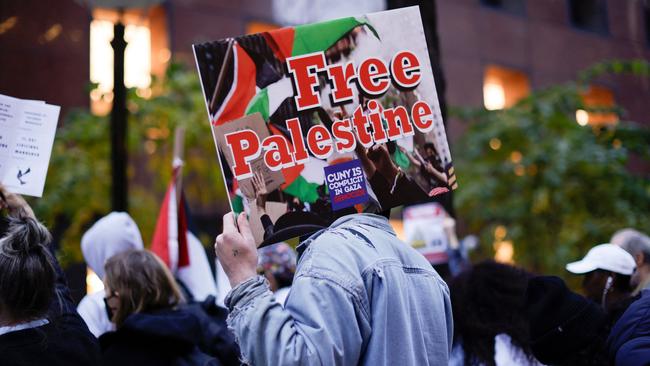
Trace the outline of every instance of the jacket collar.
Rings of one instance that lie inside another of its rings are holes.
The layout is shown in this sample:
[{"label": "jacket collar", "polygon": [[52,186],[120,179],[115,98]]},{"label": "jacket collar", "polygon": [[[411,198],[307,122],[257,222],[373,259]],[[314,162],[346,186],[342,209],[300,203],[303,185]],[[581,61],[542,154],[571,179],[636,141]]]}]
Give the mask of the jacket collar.
[{"label": "jacket collar", "polygon": [[299,262],[304,252],[315,239],[325,232],[333,229],[354,226],[365,225],[380,229],[392,234],[395,235],[394,231],[385,217],[379,215],[366,213],[362,213],[358,214],[352,214],[344,216],[336,220],[327,228],[316,232],[308,236],[302,237],[300,239],[300,243],[297,247],[296,250],[298,254],[298,262]]}]

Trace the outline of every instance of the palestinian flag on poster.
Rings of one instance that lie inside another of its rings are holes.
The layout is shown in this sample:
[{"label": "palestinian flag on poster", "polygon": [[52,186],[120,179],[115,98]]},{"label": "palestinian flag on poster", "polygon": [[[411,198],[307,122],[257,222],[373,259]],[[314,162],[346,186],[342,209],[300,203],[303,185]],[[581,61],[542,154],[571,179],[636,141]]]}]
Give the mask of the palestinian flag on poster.
[{"label": "palestinian flag on poster", "polygon": [[404,203],[426,201],[445,194],[456,186],[451,159],[437,97],[420,13],[417,6],[401,9],[284,28],[194,45],[194,52],[217,150],[233,210],[251,212],[275,212],[272,225],[291,226],[291,222],[316,222],[306,217],[313,215],[327,221],[339,215],[338,210],[379,212]]},{"label": "palestinian flag on poster", "polygon": [[[368,27],[377,38],[379,38],[372,26],[361,18],[349,17],[320,23],[278,29],[265,33],[266,38],[270,40],[274,54],[280,61],[285,62],[287,58],[325,50],[332,46],[347,33],[358,26],[364,25]],[[286,76],[278,81],[260,90],[250,102],[246,109],[246,114],[260,112],[263,118],[268,121],[270,117],[286,99],[293,96],[293,88],[290,77]]]},{"label": "palestinian flag on poster", "polygon": [[[378,37],[373,28],[362,18],[348,17],[327,22],[282,28],[265,33],[266,38],[271,40],[272,48],[276,57],[283,62],[289,57],[297,56],[319,51],[324,51],[333,45],[347,33],[358,26],[365,25]],[[306,168],[301,165],[284,171],[285,183],[281,188],[287,193],[298,198],[303,202],[314,203],[318,198],[317,188],[324,183],[324,177],[320,179],[323,174],[313,174],[313,172],[323,168],[323,164],[319,161],[311,161]],[[245,114],[260,113],[265,121],[269,121],[270,116],[274,114],[283,102],[294,95],[292,80],[286,76],[258,91],[246,108]],[[274,134],[280,133],[275,129],[271,128]]]},{"label": "palestinian flag on poster", "polygon": [[288,27],[268,32],[275,41],[278,46],[278,57],[283,58],[283,61],[290,56],[298,56],[320,51],[325,51],[357,26],[366,25],[375,36],[379,38],[374,28],[365,19],[357,17],[347,17],[345,18],[337,19],[313,24],[301,25],[294,27]]},{"label": "palestinian flag on poster", "polygon": [[183,193],[179,194],[180,198],[177,202],[177,194],[176,178],[181,172],[179,164],[175,169],[161,206],[152,242],[151,249],[168,267],[177,280],[187,290],[194,300],[201,301],[210,295],[216,296],[217,292],[215,283],[206,279],[213,278],[210,266],[205,250],[196,235],[188,229],[188,210]]},{"label": "palestinian flag on poster", "polygon": [[233,69],[234,76],[231,88],[220,106],[214,113],[212,117],[212,124],[216,126],[238,118],[244,115],[245,107],[250,99],[255,95],[256,86],[255,81],[255,64],[243,48],[234,40],[232,47]]}]

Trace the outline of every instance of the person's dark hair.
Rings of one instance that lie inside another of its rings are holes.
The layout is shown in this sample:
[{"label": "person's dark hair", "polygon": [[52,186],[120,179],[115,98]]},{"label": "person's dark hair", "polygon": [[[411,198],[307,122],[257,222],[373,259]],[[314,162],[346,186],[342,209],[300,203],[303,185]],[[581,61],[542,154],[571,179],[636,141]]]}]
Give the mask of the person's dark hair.
[{"label": "person's dark hair", "polygon": [[428,142],[423,144],[423,148],[426,152],[427,149],[431,149],[432,151],[436,152],[435,145],[432,143]]},{"label": "person's dark hair", "polygon": [[621,292],[631,292],[635,289],[631,286],[631,277],[632,276],[628,275],[617,274],[613,282],[613,287],[617,290]]},{"label": "person's dark hair", "polygon": [[607,315],[601,306],[569,290],[563,280],[554,276],[539,276],[530,278],[525,296],[526,314],[529,324],[530,341],[532,352],[539,361],[547,365],[562,366],[602,366],[611,364],[607,361],[606,339],[609,332]]},{"label": "person's dark hair", "polygon": [[0,314],[4,320],[15,323],[34,320],[45,316],[55,295],[55,286],[56,274],[53,263],[54,260],[49,252],[48,247],[52,239],[48,230],[35,219],[26,217],[9,217],[6,231],[0,240]]},{"label": "person's dark hair", "polygon": [[500,334],[507,334],[511,339],[512,344],[522,350],[529,359],[533,359],[532,352],[529,346],[529,336],[528,325],[524,310],[524,297],[528,281],[531,274],[520,268],[491,261],[483,261],[463,272],[453,279],[450,284],[450,291],[455,332],[454,337],[462,343],[465,359],[465,365],[495,365],[495,337]]}]

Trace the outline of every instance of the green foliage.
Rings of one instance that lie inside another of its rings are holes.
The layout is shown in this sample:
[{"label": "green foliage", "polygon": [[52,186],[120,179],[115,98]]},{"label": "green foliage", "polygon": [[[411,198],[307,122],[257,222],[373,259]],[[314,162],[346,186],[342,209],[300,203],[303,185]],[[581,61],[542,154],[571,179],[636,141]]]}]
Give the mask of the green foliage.
[{"label": "green foliage", "polygon": [[603,74],[631,72],[642,77],[649,76],[650,65],[647,61],[614,62],[599,64],[581,74],[580,83],[571,83],[536,91],[513,107],[502,111],[470,110],[455,110],[456,117],[471,124],[454,149],[459,185],[455,200],[458,216],[466,223],[469,232],[478,233],[483,244],[477,256],[492,257],[496,226],[503,225],[507,230],[506,240],[514,242],[516,264],[543,273],[563,274],[565,264],[582,256],[592,246],[609,240],[612,232],[630,226],[650,233],[650,179],[628,168],[632,154],[649,162],[650,130],[632,122],[624,121],[609,127],[580,126],[576,121],[576,109],[588,109],[582,104],[580,93],[593,78]]},{"label": "green foliage", "polygon": [[[173,63],[162,80],[154,80],[152,87],[154,96],[148,99],[142,97],[134,90],[130,90],[128,96],[129,122],[128,140],[129,158],[129,211],[139,225],[146,244],[150,242],[163,195],[170,181],[175,128],[182,126],[185,130],[185,150],[183,176],[183,187],[193,214],[217,214],[226,210],[228,205],[225,191],[198,78],[195,71]],[[81,234],[98,218],[110,212],[110,189],[111,179],[110,156],[109,117],[97,117],[85,110],[77,110],[68,114],[62,127],[57,130],[45,191],[42,199],[31,201],[39,218],[43,219],[55,233],[61,233],[61,248],[59,254],[64,264],[83,260],[79,248]]]}]

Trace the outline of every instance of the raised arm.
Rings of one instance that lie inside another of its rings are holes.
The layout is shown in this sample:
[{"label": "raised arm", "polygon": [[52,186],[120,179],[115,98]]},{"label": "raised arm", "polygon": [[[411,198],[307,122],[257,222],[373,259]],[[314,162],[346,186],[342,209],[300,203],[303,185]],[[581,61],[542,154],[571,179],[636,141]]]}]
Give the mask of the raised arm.
[{"label": "raised arm", "polygon": [[228,322],[235,334],[244,357],[253,365],[358,365],[364,339],[370,332],[370,323],[366,314],[360,310],[359,301],[351,291],[346,290],[336,281],[311,274],[305,275],[299,274],[294,281],[288,301],[284,309],[275,299],[264,278],[255,274],[257,254],[247,220],[242,215],[237,221],[239,229],[235,228],[233,214],[224,216],[224,233],[217,238],[216,250],[233,287],[225,302],[231,311]]}]

